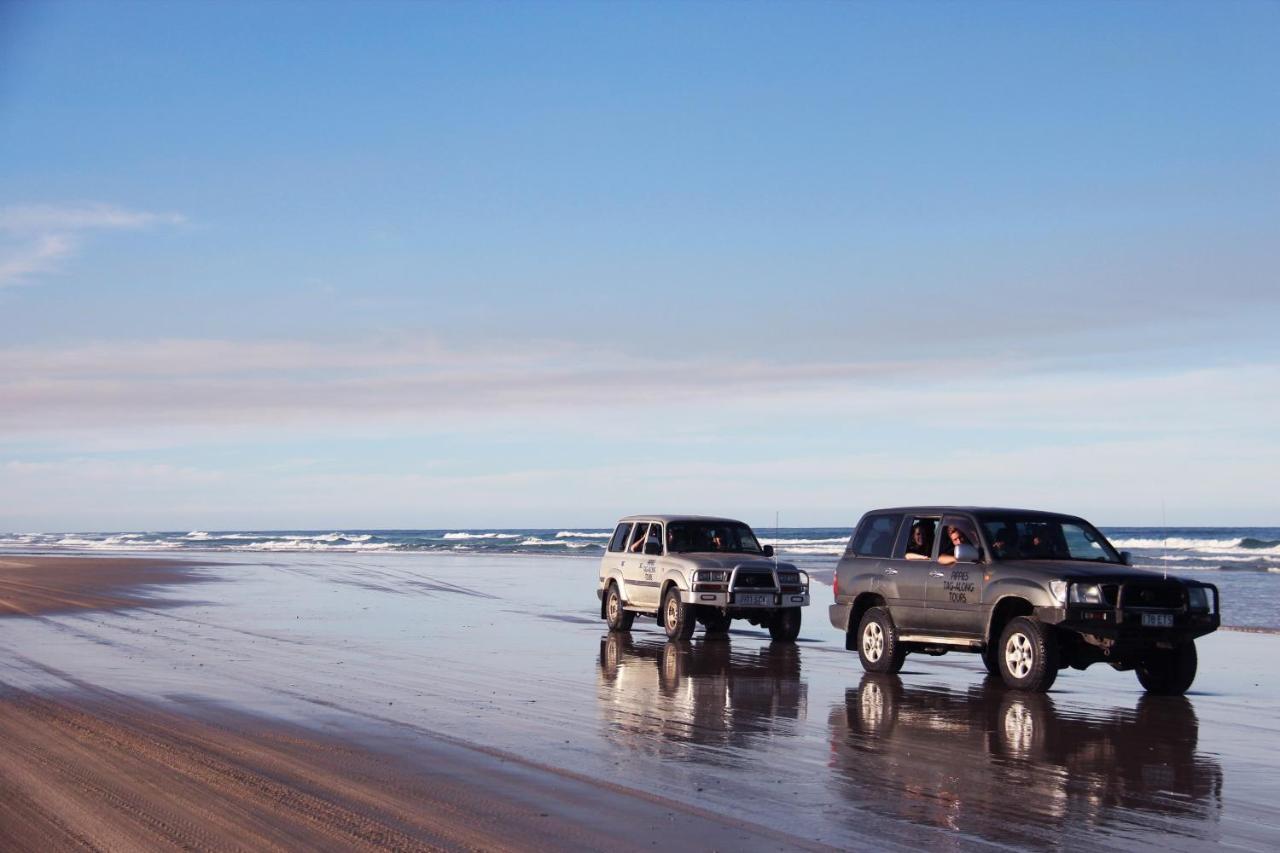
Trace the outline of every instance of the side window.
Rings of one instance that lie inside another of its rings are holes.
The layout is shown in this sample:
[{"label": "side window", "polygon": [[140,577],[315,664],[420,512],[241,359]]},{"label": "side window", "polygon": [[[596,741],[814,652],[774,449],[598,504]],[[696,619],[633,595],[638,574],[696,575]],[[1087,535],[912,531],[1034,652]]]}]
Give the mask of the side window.
[{"label": "side window", "polygon": [[865,518],[854,535],[851,551],[859,556],[874,557],[890,557],[901,520],[901,516],[896,515],[875,515]]},{"label": "side window", "polygon": [[642,553],[649,525],[645,523],[637,523],[632,534],[627,549],[628,552],[637,553]]},{"label": "side window", "polygon": [[911,517],[910,526],[902,552],[898,556],[902,559],[909,559],[926,560],[931,559],[936,538],[939,521],[938,517]]},{"label": "side window", "polygon": [[662,524],[654,522],[650,524],[645,546],[646,552],[650,551],[655,545],[660,553],[663,547],[662,528]]},{"label": "side window", "polygon": [[631,523],[622,523],[617,526],[608,547],[608,551],[613,552],[620,552],[625,550],[625,546],[631,527]]}]

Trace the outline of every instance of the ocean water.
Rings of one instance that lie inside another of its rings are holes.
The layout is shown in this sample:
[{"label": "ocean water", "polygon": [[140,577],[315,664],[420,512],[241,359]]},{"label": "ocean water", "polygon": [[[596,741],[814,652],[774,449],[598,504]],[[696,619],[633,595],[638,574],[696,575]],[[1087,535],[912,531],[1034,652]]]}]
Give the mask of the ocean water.
[{"label": "ocean water", "polygon": [[[496,530],[467,529],[286,531],[240,531],[0,533],[0,553],[91,553],[312,552],[316,553],[435,552],[454,554],[510,554],[597,557],[603,552],[612,528],[515,528]],[[1102,528],[1117,549],[1130,551],[1136,566],[1214,583],[1220,588],[1224,623],[1236,626],[1280,628],[1280,528]],[[852,531],[847,528],[790,528],[756,530],[763,544],[774,544],[781,557],[814,573],[820,581],[834,566]]]}]

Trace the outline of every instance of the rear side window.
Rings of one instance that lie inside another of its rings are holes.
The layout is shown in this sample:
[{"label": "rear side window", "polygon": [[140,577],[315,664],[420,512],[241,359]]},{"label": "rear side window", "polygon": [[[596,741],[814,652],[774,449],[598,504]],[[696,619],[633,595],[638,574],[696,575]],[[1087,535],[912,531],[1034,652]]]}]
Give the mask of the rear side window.
[{"label": "rear side window", "polygon": [[608,547],[608,551],[613,552],[619,552],[624,551],[627,537],[631,527],[631,523],[622,523],[617,526]]},{"label": "rear side window", "polygon": [[865,518],[854,535],[851,549],[854,554],[861,556],[886,558],[890,556],[896,539],[902,516],[895,514],[869,516]]}]

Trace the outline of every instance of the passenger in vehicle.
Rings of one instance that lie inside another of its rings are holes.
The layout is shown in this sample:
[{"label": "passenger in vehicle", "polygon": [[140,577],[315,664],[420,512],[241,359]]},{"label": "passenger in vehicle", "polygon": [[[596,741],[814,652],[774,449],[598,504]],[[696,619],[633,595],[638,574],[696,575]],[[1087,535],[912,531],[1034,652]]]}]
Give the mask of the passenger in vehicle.
[{"label": "passenger in vehicle", "polygon": [[926,560],[931,557],[933,542],[933,524],[929,522],[917,522],[912,527],[905,555],[905,559]]},{"label": "passenger in vehicle", "polygon": [[646,529],[647,525],[638,525],[633,534],[633,538],[628,550],[633,553],[642,553],[647,536]]},{"label": "passenger in vehicle", "polygon": [[[991,546],[997,558],[1004,559],[1013,558],[1018,540],[1016,531],[1011,527],[1005,524],[995,536]],[[990,527],[987,531],[990,535]]]}]

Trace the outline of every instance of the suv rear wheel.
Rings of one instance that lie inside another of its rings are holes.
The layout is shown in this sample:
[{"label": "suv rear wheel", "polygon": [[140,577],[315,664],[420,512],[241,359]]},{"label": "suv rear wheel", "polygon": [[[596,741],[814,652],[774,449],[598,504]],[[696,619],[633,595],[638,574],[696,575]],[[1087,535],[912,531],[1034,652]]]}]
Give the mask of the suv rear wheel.
[{"label": "suv rear wheel", "polygon": [[857,646],[860,661],[866,671],[880,673],[897,673],[902,668],[907,651],[898,638],[898,633],[887,608],[876,606],[868,609],[863,616],[858,627]]},{"label": "suv rear wheel", "polygon": [[1011,688],[1036,692],[1045,692],[1053,685],[1058,673],[1058,649],[1056,639],[1050,627],[1035,619],[1023,616],[1015,618],[1008,623],[1002,632],[998,649],[1000,673],[1006,684]]},{"label": "suv rear wheel", "polygon": [[635,618],[635,613],[625,609],[616,583],[610,583],[605,600],[605,609],[606,621],[610,631],[625,632],[630,630]]},{"label": "suv rear wheel", "polygon": [[1177,645],[1173,650],[1158,650],[1150,653],[1136,664],[1135,668],[1138,679],[1147,692],[1160,695],[1182,695],[1191,686],[1197,672],[1198,658],[1194,641],[1190,641]]},{"label": "suv rear wheel", "polygon": [[661,610],[663,626],[669,639],[676,640],[687,640],[692,637],[696,624],[694,606],[683,603],[680,598],[680,590],[672,584],[664,595]]}]

